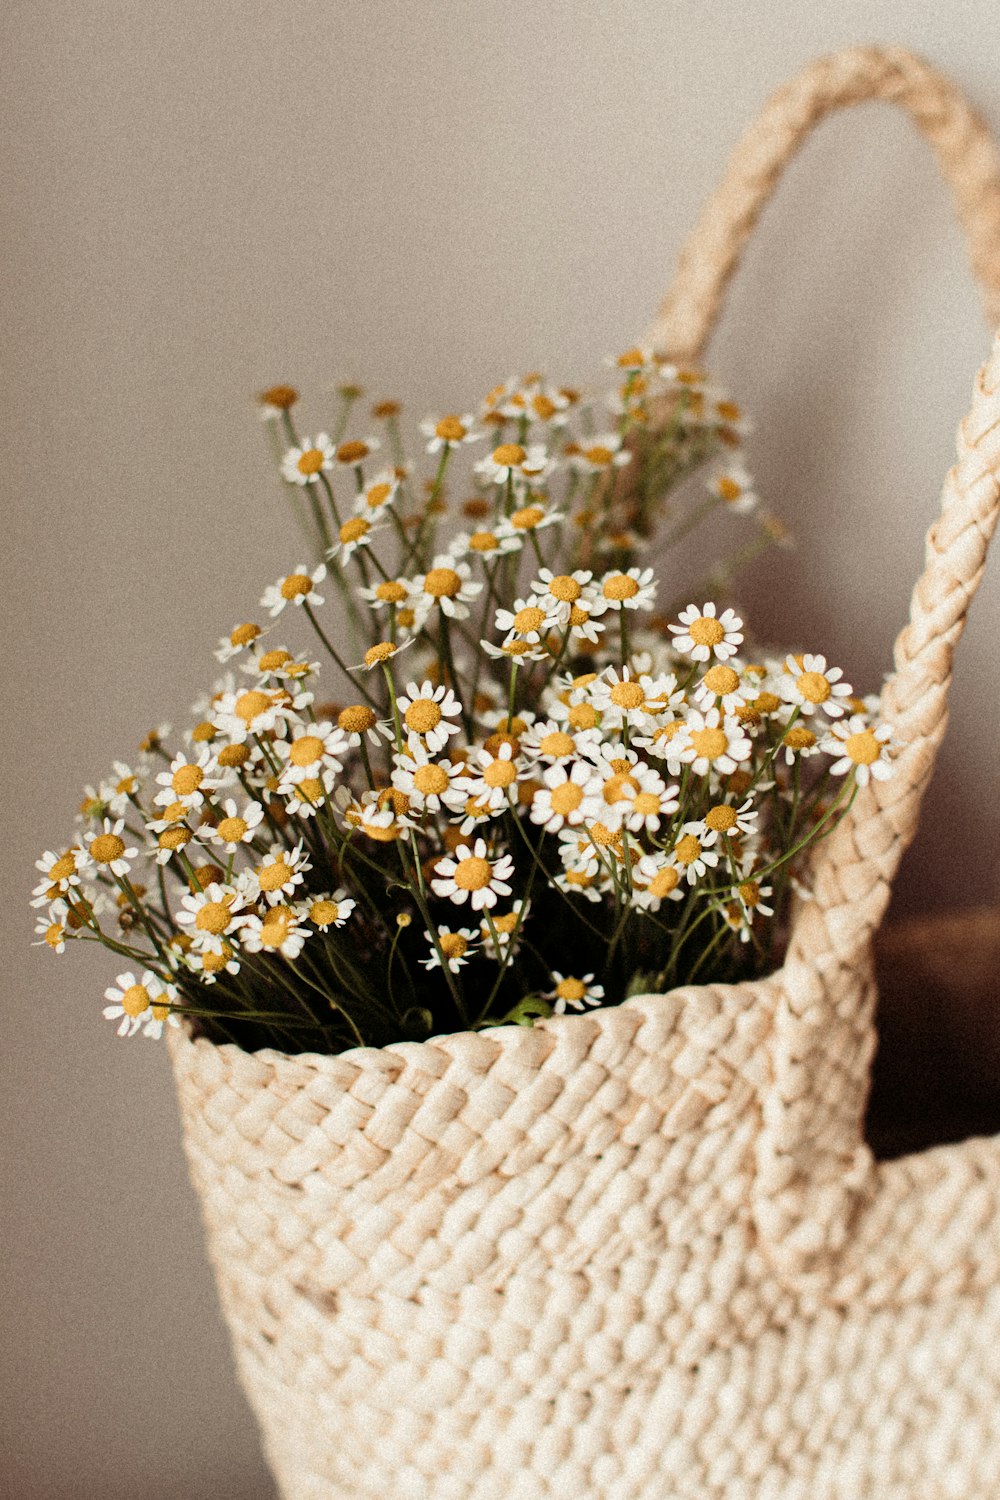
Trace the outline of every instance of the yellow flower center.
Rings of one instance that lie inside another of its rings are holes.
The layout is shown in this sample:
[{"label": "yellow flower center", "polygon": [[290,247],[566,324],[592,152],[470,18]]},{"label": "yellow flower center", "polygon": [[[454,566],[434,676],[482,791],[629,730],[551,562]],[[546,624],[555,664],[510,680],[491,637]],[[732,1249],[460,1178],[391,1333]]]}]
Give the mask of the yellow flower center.
[{"label": "yellow flower center", "polygon": [[346,545],[363,539],[370,531],[370,523],[361,517],[354,517],[343,524],[340,529],[339,535],[341,543]]},{"label": "yellow flower center", "polygon": [[319,473],[322,469],[325,461],[323,452],[316,448],[311,448],[304,451],[297,461],[297,467],[300,473],[307,477]]},{"label": "yellow flower center", "polygon": [[232,948],[227,944],[223,944],[221,953],[207,952],[201,955],[201,966],[203,971],[209,974],[222,972],[227,962],[233,957]]},{"label": "yellow flower center", "polygon": [[611,829],[600,821],[594,821],[589,830],[590,836],[593,843],[601,847],[611,847],[620,852],[622,847],[621,832]]},{"label": "yellow flower center", "polygon": [[[216,738],[217,730],[210,721],[202,720],[193,728],[191,736],[193,741],[197,743],[207,743]],[[115,790],[122,791],[131,791],[134,786],[126,786],[125,782],[121,782]]]},{"label": "yellow flower center", "polygon": [[365,652],[364,659],[365,665],[370,667],[387,660],[395,654],[395,646],[387,642],[381,642],[371,647]]},{"label": "yellow flower center", "polygon": [[274,649],[261,654],[257,661],[258,670],[263,673],[273,672],[278,670],[291,660],[291,653],[282,649]]},{"label": "yellow flower center", "polygon": [[279,384],[263,392],[260,398],[262,404],[285,410],[291,407],[298,399],[298,391],[293,387],[286,384]]},{"label": "yellow flower center", "polygon": [[90,845],[90,854],[97,863],[104,864],[110,864],[122,857],[125,851],[125,845],[121,838],[111,833],[105,833],[97,836]]},{"label": "yellow flower center", "polygon": [[293,877],[294,872],[283,858],[279,858],[272,863],[263,865],[257,871],[258,880],[261,890],[270,892],[279,889],[289,882]]},{"label": "yellow flower center", "polygon": [[544,611],[537,607],[528,606],[519,610],[514,615],[514,628],[520,635],[538,631],[544,623],[545,617]]},{"label": "yellow flower center", "polygon": [[226,842],[237,843],[243,839],[248,831],[248,823],[240,816],[226,817],[218,824],[217,831],[218,836]]},{"label": "yellow flower center", "polygon": [[649,885],[649,892],[657,899],[664,899],[675,889],[679,881],[679,874],[673,866],[666,866],[656,873]]},{"label": "yellow flower center", "polygon": [[522,464],[527,455],[524,447],[519,444],[502,444],[493,451],[492,458],[495,465],[502,467],[510,467]]},{"label": "yellow flower center", "polygon": [[311,905],[309,914],[312,921],[318,926],[333,924],[339,917],[339,904],[333,900],[321,899],[316,901]]},{"label": "yellow flower center", "polygon": [[816,737],[814,733],[801,725],[796,725],[787,731],[783,738],[783,743],[788,747],[794,750],[808,749],[816,744]]},{"label": "yellow flower center", "polygon": [[157,842],[161,849],[173,851],[184,847],[192,836],[190,831],[184,826],[175,826],[164,830],[159,834]]},{"label": "yellow flower center", "polygon": [[385,482],[380,482],[369,487],[365,493],[367,505],[374,510],[380,508],[388,499],[392,491],[392,486]]},{"label": "yellow flower center", "polygon": [[414,774],[413,783],[416,790],[423,795],[438,795],[447,789],[449,782],[448,774],[441,765],[430,764],[420,766]]},{"label": "yellow flower center", "polygon": [[660,811],[660,799],[655,793],[647,792],[640,792],[633,798],[633,808],[640,816],[645,817],[653,816]]},{"label": "yellow flower center", "polygon": [[304,735],[293,741],[289,751],[289,759],[291,763],[298,767],[310,766],[320,760],[325,750],[323,740],[315,735]]},{"label": "yellow flower center", "polygon": [[208,902],[199,909],[196,915],[195,926],[200,930],[210,934],[219,935],[225,931],[229,925],[231,918],[229,906],[226,902]]},{"label": "yellow flower center", "polygon": [[622,801],[629,800],[629,794],[638,791],[639,783],[628,774],[620,773],[608,778],[601,791],[606,804],[610,806]]},{"label": "yellow flower center", "polygon": [[629,710],[638,708],[645,703],[645,692],[638,683],[629,680],[616,683],[611,689],[610,698],[615,705]]},{"label": "yellow flower center", "polygon": [[446,567],[432,568],[426,575],[424,583],[424,591],[435,598],[446,597],[451,598],[458,594],[461,588],[461,578],[456,570]]},{"label": "yellow flower center", "polygon": [[768,714],[776,712],[781,707],[781,699],[771,692],[762,692],[753,702],[752,706],[759,714]]},{"label": "yellow flower center", "polygon": [[593,884],[593,877],[582,871],[575,871],[571,870],[565,872],[564,877],[566,884],[583,888],[587,888]]},{"label": "yellow flower center", "polygon": [[688,626],[688,632],[692,640],[696,645],[715,646],[724,640],[725,630],[717,618],[709,616],[701,616]]},{"label": "yellow flower center", "polygon": [[287,906],[276,906],[269,911],[260,930],[260,944],[265,949],[279,949],[291,932],[295,924],[295,915]]},{"label": "yellow flower center", "polygon": [[613,450],[602,444],[595,444],[584,449],[583,454],[587,461],[596,466],[606,466],[610,464],[614,456]]},{"label": "yellow flower center", "polygon": [[509,518],[513,527],[517,529],[535,529],[544,518],[545,512],[540,506],[527,506],[514,511]]},{"label": "yellow flower center", "polygon": [[347,733],[364,733],[370,730],[376,723],[376,716],[372,709],[366,705],[348,705],[338,715],[338,727]]},{"label": "yellow flower center", "polygon": [[553,731],[543,736],[539,743],[539,751],[544,755],[554,757],[562,757],[571,755],[575,749],[575,742],[569,734],[563,731]]},{"label": "yellow flower center", "polygon": [[847,737],[844,743],[844,752],[852,762],[858,765],[870,765],[875,763],[879,758],[881,751],[881,745],[871,728]]},{"label": "yellow flower center", "polygon": [[366,442],[359,440],[354,440],[341,443],[336,450],[336,456],[339,461],[346,464],[358,464],[367,456],[370,450]]},{"label": "yellow flower center", "polygon": [[747,881],[741,883],[737,888],[741,899],[746,907],[755,908],[760,900],[760,892],[759,883],[754,881]]},{"label": "yellow flower center", "polygon": [[823,674],[816,672],[803,672],[796,678],[796,685],[803,698],[808,702],[814,704],[821,704],[829,698],[831,693],[831,684]]},{"label": "yellow flower center", "polygon": [[455,885],[460,889],[468,891],[480,890],[489,885],[492,874],[492,868],[489,861],[481,857],[470,856],[461,860],[458,864],[453,877]]},{"label": "yellow flower center", "polygon": [[583,981],[577,978],[567,977],[557,983],[555,991],[557,997],[566,1001],[582,1001],[586,994],[586,987]]},{"label": "yellow flower center", "polygon": [[725,754],[728,743],[727,736],[724,730],[720,728],[707,728],[691,732],[691,743],[696,753],[696,757],[714,760]]},{"label": "yellow flower center", "polygon": [[65,929],[62,923],[56,922],[49,925],[46,930],[44,937],[45,943],[54,949],[58,947],[63,939]]},{"label": "yellow flower center", "polygon": [[517,771],[512,761],[503,759],[495,759],[483,770],[483,779],[487,786],[494,788],[507,788],[517,779]]},{"label": "yellow flower center", "polygon": [[261,629],[258,625],[251,623],[243,623],[234,628],[230,636],[230,643],[235,647],[242,647],[251,643],[261,635]]},{"label": "yellow flower center", "polygon": [[147,989],[142,984],[135,984],[125,989],[120,1002],[124,1013],[130,1017],[135,1018],[143,1014],[149,1007],[150,999]]},{"label": "yellow flower center", "polygon": [[513,911],[500,916],[493,917],[493,925],[497,931],[502,934],[511,935],[514,931],[518,924],[518,913]]},{"label": "yellow flower center", "polygon": [[548,585],[548,592],[559,601],[573,603],[579,598],[582,591],[582,587],[579,582],[570,575],[557,575],[551,579]]},{"label": "yellow flower center", "polygon": [[716,664],[705,673],[703,680],[704,684],[713,695],[722,696],[735,692],[739,685],[739,674],[732,668],[723,664]]},{"label": "yellow flower center", "polygon": [[69,878],[76,871],[76,861],[73,852],[67,852],[54,863],[48,873],[48,879],[53,883],[61,882]]},{"label": "yellow flower center", "polygon": [[605,598],[614,601],[622,601],[636,596],[639,591],[639,585],[635,579],[624,573],[612,574],[605,582],[602,591]]},{"label": "yellow flower center", "polygon": [[574,729],[580,730],[593,728],[597,721],[597,712],[593,705],[585,702],[573,705],[568,712],[568,721]]},{"label": "yellow flower center", "polygon": [[735,810],[727,804],[721,804],[711,808],[705,818],[706,825],[714,831],[727,833],[737,826],[737,816]]},{"label": "yellow flower center", "polygon": [[268,695],[259,690],[251,690],[240,695],[235,702],[234,713],[248,725],[256,718],[266,712],[272,705],[272,700]]},{"label": "yellow flower center", "polygon": [[642,351],[637,347],[632,347],[618,356],[616,362],[619,368],[626,369],[634,367],[640,367],[645,363]]},{"label": "yellow flower center", "polygon": [[401,583],[394,580],[388,580],[380,583],[376,586],[376,596],[380,601],[392,604],[399,604],[407,598],[407,588]]},{"label": "yellow flower center", "polygon": [[499,540],[495,533],[488,531],[479,531],[469,537],[469,549],[485,553],[495,550],[499,545]]},{"label": "yellow flower center", "polygon": [[291,600],[308,595],[313,587],[312,579],[305,573],[296,573],[287,576],[280,585],[280,593],[285,600]]},{"label": "yellow flower center", "polygon": [[455,415],[449,415],[444,417],[436,424],[435,431],[436,436],[446,442],[459,442],[466,436],[466,428],[463,422]]},{"label": "yellow flower center", "polygon": [[180,797],[191,795],[199,788],[204,777],[204,772],[199,766],[187,764],[180,767],[173,775],[171,779],[171,786],[175,793]]},{"label": "yellow flower center", "polygon": [[722,476],[717,482],[717,492],[724,501],[731,503],[740,497],[743,492],[742,486],[729,476]]},{"label": "yellow flower center", "polygon": [[401,410],[401,404],[397,400],[389,399],[377,402],[372,408],[372,415],[378,418],[386,419],[398,415]]},{"label": "yellow flower center", "polygon": [[404,722],[408,728],[418,734],[425,735],[438,726],[442,718],[442,713],[437,703],[428,699],[419,699],[410,704],[404,715]]},{"label": "yellow flower center", "polygon": [[445,957],[449,959],[463,957],[468,950],[468,940],[459,933],[440,933],[439,938],[440,946]]},{"label": "yellow flower center", "polygon": [[678,862],[686,867],[698,859],[702,852],[702,847],[697,837],[691,833],[682,837],[675,846],[674,854]]},{"label": "yellow flower center", "polygon": [[243,766],[250,757],[250,751],[247,746],[240,744],[226,746],[219,752],[218,759],[220,766],[228,768],[237,768]]},{"label": "yellow flower center", "polygon": [[297,784],[295,789],[298,799],[313,806],[317,806],[323,801],[325,790],[322,782],[317,778],[305,778]]}]

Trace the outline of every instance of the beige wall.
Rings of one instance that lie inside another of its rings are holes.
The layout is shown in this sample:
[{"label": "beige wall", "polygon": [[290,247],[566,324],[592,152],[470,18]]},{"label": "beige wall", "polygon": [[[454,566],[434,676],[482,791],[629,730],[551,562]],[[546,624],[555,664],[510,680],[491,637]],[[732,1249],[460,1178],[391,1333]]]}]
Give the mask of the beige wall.
[{"label": "beige wall", "polygon": [[[177,0],[168,5],[8,0],[4,24],[4,517],[5,831],[3,919],[8,930],[3,1042],[6,1171],[9,1177],[0,1489],[14,1497],[250,1497],[269,1493],[250,1420],[235,1389],[182,1166],[166,1058],[153,1043],[120,1043],[98,1014],[114,966],[88,950],[57,961],[29,946],[24,896],[37,852],[61,838],[80,791],[158,719],[179,718],[214,668],[210,647],[301,549],[273,482],[249,395],[264,382],[291,378],[321,405],[324,385],[348,374],[420,411],[466,405],[500,376],[540,364],[562,379],[597,379],[601,360],[645,326],[683,236],[739,129],[770,89],[813,54],[852,39],[910,43],[954,74],[1000,128],[1000,23],[993,0],[855,0],[808,7],[795,0],[510,4],[246,4]],[[773,557],[745,592],[759,631],[776,639],[825,642],[856,683],[878,684],[986,335],[944,191],[906,123],[873,108],[831,124],[792,171],[740,278],[711,364],[758,419],[751,455],[763,491],[800,534],[800,553]],[[916,906],[992,897],[996,893],[999,567],[993,566],[962,649],[951,736],[906,890]]]}]

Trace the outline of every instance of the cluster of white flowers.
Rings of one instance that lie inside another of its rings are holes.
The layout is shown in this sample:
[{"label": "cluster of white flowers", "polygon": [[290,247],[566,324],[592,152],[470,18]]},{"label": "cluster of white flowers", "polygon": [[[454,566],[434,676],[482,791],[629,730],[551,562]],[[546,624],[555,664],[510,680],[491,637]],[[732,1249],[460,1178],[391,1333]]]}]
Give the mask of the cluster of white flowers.
[{"label": "cluster of white flowers", "polygon": [[[266,622],[238,624],[215,652],[226,671],[178,747],[169,750],[167,725],[149,734],[135,767],[116,761],[112,778],[87,791],[78,839],[38,861],[38,938],[59,953],[74,936],[98,937],[132,964],[105,993],[120,1033],[157,1036],[184,1011],[213,1037],[258,1025],[280,1045],[334,1048],[498,1021],[529,998],[556,1012],[620,1000],[638,970],[660,985],[771,961],[774,918],[789,892],[795,856],[834,822],[858,784],[890,774],[888,734],[822,655],[748,659],[739,615],[706,600],[667,620],[656,615],[657,576],[636,558],[683,478],[698,473],[712,502],[745,513],[757,505],[739,447],[745,425],[738,408],[696,376],[634,349],[616,361],[623,381],[610,400],[614,430],[600,431],[575,392],[533,376],[496,387],[477,413],[427,418],[420,428],[437,475],[421,487],[401,454],[396,403],[376,406],[393,462],[384,464],[382,438],[298,437],[290,386],[266,392],[264,414],[285,429],[280,474],[310,497],[322,559],[278,577],[259,599]],[[471,466],[461,529],[439,536],[458,455],[486,444]],[[313,630],[311,650],[272,642],[293,617]],[[319,648],[331,659],[338,700],[317,701]],[[316,615],[332,582],[346,618],[325,626]],[[344,394],[343,426],[358,392]]]}]

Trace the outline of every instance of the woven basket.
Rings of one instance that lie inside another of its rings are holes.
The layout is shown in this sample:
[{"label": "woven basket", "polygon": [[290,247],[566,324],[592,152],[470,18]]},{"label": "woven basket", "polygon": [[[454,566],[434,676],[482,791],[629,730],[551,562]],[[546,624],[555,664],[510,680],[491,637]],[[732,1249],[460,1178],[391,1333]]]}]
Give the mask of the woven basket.
[{"label": "woven basket", "polygon": [[[188,1153],[242,1377],[285,1500],[653,1500],[675,1497],[775,1500],[995,1500],[1000,1469],[1000,1139],[978,1138],[877,1162],[862,1133],[875,1038],[873,942],[943,734],[952,657],[1000,504],[1000,342],[979,376],[897,652],[882,711],[902,747],[894,780],[871,783],[821,851],[811,900],[795,912],[786,964],[761,982],[687,987],[584,1015],[326,1056],[255,1053],[180,1037],[171,1041]],[[993,324],[1000,322],[1000,162],[988,132],[949,83],[906,52],[856,48],[814,63],[774,97],[745,137],[691,239],[652,336],[661,352],[688,361],[699,357],[741,249],[786,162],[821,116],[845,104],[881,97],[903,105],[932,146],[954,193]]]}]

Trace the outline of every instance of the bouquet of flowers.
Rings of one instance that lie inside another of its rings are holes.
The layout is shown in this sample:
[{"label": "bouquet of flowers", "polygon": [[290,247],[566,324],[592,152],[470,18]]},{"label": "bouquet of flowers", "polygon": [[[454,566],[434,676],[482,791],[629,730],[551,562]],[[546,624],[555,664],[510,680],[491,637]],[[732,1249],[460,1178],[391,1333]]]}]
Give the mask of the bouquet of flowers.
[{"label": "bouquet of flowers", "polygon": [[[758,502],[742,455],[743,415],[701,376],[634,349],[619,357],[609,411],[535,375],[497,385],[475,414],[433,416],[419,424],[433,472],[423,480],[405,457],[397,402],[372,407],[373,434],[348,436],[361,391],[343,386],[333,434],[300,435],[292,416],[298,393],[284,385],[263,395],[284,478],[314,547],[314,564],[299,565],[263,591],[260,617],[223,637],[216,654],[227,670],[179,743],[164,725],[144,738],[139,759],[87,791],[75,840],[38,861],[39,940],[61,953],[68,942],[100,942],[125,961],[103,1011],[124,1035],[158,1036],[185,1015],[197,1033],[245,1047],[330,1052],[577,1011],[694,981],[743,980],[777,965],[789,900],[811,846],[831,830],[861,783],[891,774],[889,735],[823,655],[751,653],[739,615],[718,603],[740,564],[785,533]],[[658,525],[668,549],[716,508],[750,515],[756,536],[689,599],[665,600],[644,554]],[[333,619],[321,613],[332,584]]]}]

